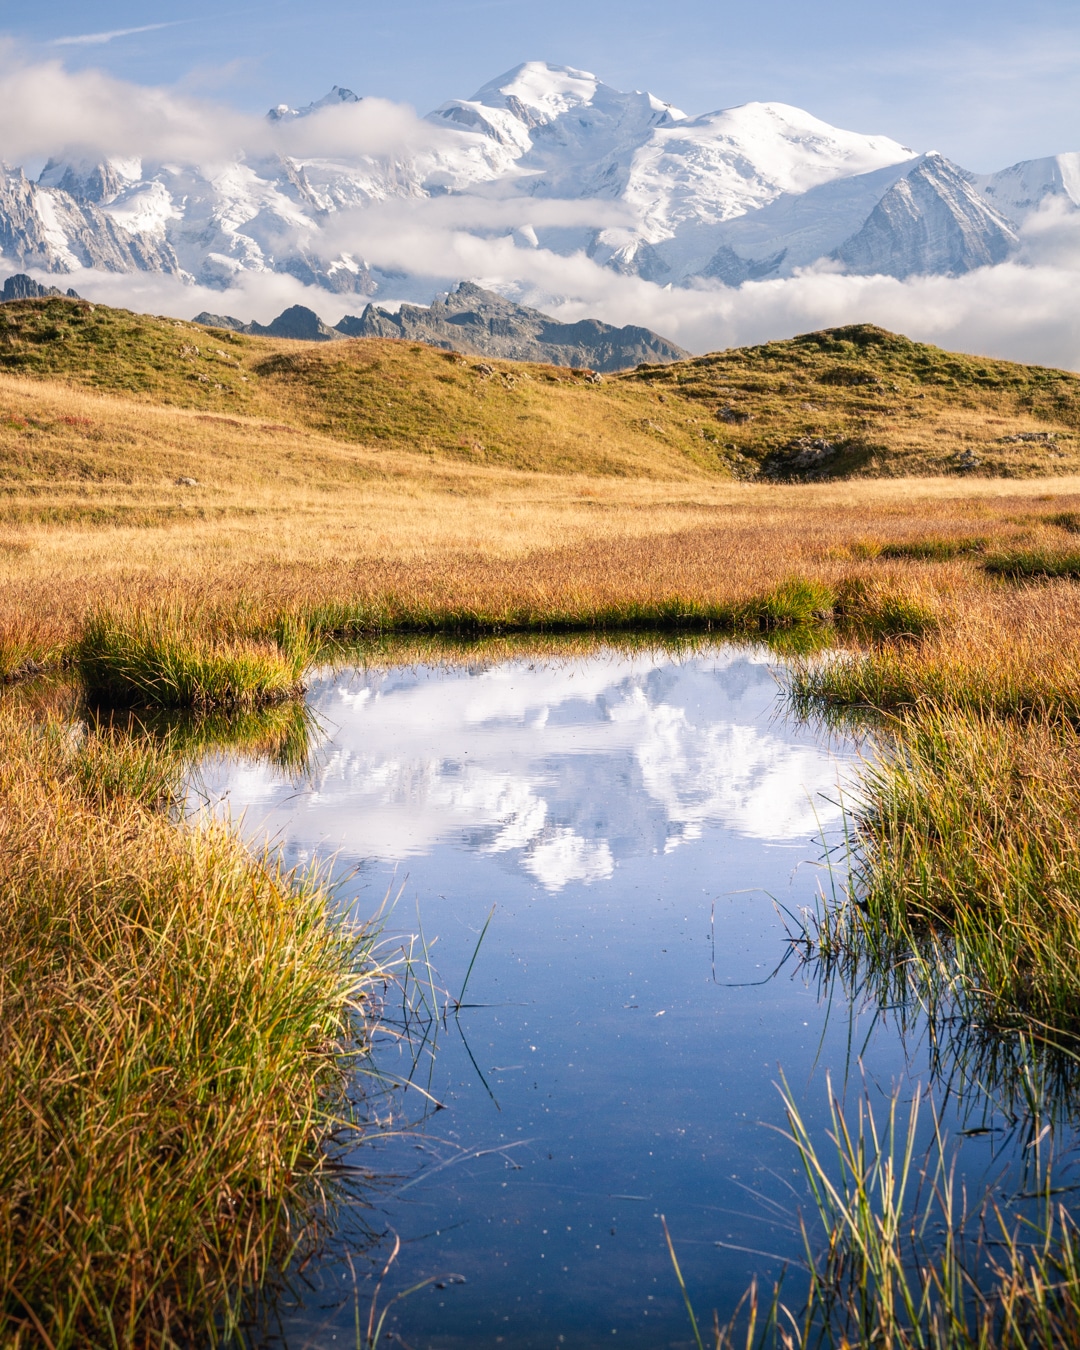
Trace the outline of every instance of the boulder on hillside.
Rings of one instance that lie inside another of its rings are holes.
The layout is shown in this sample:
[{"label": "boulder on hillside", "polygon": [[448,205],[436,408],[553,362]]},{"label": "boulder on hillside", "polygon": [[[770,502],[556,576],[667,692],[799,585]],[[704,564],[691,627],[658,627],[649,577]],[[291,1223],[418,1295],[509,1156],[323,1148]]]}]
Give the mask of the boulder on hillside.
[{"label": "boulder on hillside", "polygon": [[232,316],[217,315],[204,310],[194,317],[192,322],[198,325],[240,332],[247,332],[251,326]]}]

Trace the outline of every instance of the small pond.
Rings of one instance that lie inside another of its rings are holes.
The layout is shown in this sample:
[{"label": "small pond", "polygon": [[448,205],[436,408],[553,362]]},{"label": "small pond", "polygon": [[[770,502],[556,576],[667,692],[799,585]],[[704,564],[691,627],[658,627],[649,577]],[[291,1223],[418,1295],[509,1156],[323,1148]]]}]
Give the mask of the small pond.
[{"label": "small pond", "polygon": [[[400,1240],[379,1304],[433,1276],[438,1279],[390,1305],[382,1342],[429,1350],[690,1346],[693,1338],[660,1223],[664,1215],[699,1317],[729,1316],[755,1273],[768,1284],[801,1252],[796,1212],[807,1196],[797,1153],[782,1134],[781,1074],[818,1134],[827,1128],[827,1073],[838,1092],[887,1095],[930,1081],[927,1039],[823,986],[790,943],[802,910],[831,886],[825,851],[842,841],[841,793],[859,774],[859,745],[788,715],[777,679],[778,658],[765,648],[723,644],[681,652],[598,649],[586,655],[359,666],[314,677],[308,697],[319,731],[307,770],[286,772],[254,756],[213,754],[203,762],[192,794],[239,818],[252,838],[273,837],[291,864],[332,859],[342,902],[364,917],[396,897],[385,923],[389,947],[422,930],[439,987],[465,999],[420,1054],[413,1089],[394,1096],[394,1130],[375,1129],[357,1158],[383,1180],[343,1226],[344,1239],[306,1271],[272,1338],[291,1347],[355,1346],[357,1317],[366,1326],[377,1272]],[[996,1166],[993,1128],[964,1145],[970,1175]],[[408,1076],[415,1047],[406,1042],[378,1051],[387,1073]],[[958,1105],[942,1102],[945,1124],[959,1128]]]}]

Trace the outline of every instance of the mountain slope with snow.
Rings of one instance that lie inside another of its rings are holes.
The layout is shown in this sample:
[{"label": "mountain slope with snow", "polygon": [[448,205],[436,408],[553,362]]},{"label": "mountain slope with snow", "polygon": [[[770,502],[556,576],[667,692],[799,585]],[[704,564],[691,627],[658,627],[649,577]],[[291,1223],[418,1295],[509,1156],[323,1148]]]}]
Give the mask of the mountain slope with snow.
[{"label": "mountain slope with snow", "polygon": [[[249,273],[284,274],[349,298],[427,299],[466,272],[470,238],[501,249],[499,271],[509,285],[507,248],[583,257],[616,272],[664,284],[710,286],[788,275],[810,266],[881,275],[958,274],[1013,256],[1024,220],[1050,200],[1066,211],[1080,210],[1080,154],[1065,154],[1012,166],[993,175],[973,175],[936,154],[922,155],[890,138],[841,130],[784,103],[752,103],[692,117],[648,92],[623,92],[578,69],[531,61],[426,115],[395,150],[373,149],[365,130],[372,102],[341,86],[300,109],[281,104],[270,111],[262,144],[226,162],[196,164],[111,157],[95,164],[52,159],[35,183],[12,169],[0,174],[0,246],[8,262],[44,273],[71,273],[82,268],[170,274],[222,290]],[[450,242],[444,250],[431,247],[432,230]]]}]

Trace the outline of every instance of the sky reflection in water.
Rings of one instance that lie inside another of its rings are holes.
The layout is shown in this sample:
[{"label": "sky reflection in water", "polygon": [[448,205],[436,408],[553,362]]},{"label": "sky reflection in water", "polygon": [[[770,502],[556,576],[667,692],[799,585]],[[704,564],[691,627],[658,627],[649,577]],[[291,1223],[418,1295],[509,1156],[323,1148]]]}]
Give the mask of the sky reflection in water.
[{"label": "sky reflection in water", "polygon": [[[388,1322],[412,1348],[689,1345],[689,1330],[657,1217],[665,1213],[700,1311],[729,1313],[756,1271],[771,1276],[800,1249],[794,1218],[802,1187],[793,1148],[767,1126],[784,1122],[776,1085],[781,1068],[813,1122],[825,1122],[825,1069],[842,1084],[861,1050],[871,1082],[884,1090],[925,1068],[892,1033],[844,1006],[830,1008],[793,961],[772,976],[786,950],[784,913],[815,902],[825,840],[839,837],[841,780],[851,780],[857,752],[783,716],[772,656],[763,649],[721,646],[689,656],[598,653],[564,661],[511,660],[482,670],[451,666],[349,672],[316,680],[309,699],[326,732],[310,775],[299,783],[258,762],[221,758],[205,764],[201,788],[255,835],[273,834],[293,863],[332,855],[360,914],[373,911],[388,888],[405,885],[390,927],[414,931],[418,907],[442,984],[459,990],[488,911],[496,910],[469,982],[470,1009],[444,1031],[427,1088],[443,1104],[418,1137],[380,1142],[365,1151],[365,1165],[399,1173],[370,1218],[404,1240],[384,1296],[431,1275],[463,1275],[466,1282],[428,1287],[396,1305]],[[311,1274],[317,1289],[285,1324],[291,1347],[354,1344],[352,1280],[347,1267],[328,1259]]]}]

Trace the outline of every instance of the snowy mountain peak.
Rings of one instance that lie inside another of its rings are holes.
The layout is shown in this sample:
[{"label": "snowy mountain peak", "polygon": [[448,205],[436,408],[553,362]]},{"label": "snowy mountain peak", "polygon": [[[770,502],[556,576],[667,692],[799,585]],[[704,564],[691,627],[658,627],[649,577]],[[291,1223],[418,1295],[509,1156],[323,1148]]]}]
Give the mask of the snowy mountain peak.
[{"label": "snowy mountain peak", "polygon": [[676,120],[685,119],[685,114],[650,93],[638,91],[625,93],[605,84],[590,72],[544,62],[525,62],[484,85],[469,101],[493,108],[504,108],[513,111],[534,126],[549,124],[578,110],[632,104]]},{"label": "snowy mountain peak", "polygon": [[533,175],[559,167],[567,160],[575,164],[596,163],[612,155],[626,155],[656,128],[684,121],[687,115],[652,94],[637,91],[626,93],[605,84],[590,72],[544,62],[526,62],[485,85],[470,99],[449,101],[429,115],[430,120],[481,133],[507,148],[520,167]]},{"label": "snowy mountain peak", "polygon": [[[57,272],[88,264],[116,271],[160,270],[224,289],[249,272],[278,272],[341,294],[424,300],[462,277],[431,274],[433,252],[424,245],[405,262],[370,224],[372,213],[407,199],[473,196],[468,232],[484,241],[513,221],[502,248],[507,259],[534,248],[664,284],[707,286],[788,277],[810,266],[904,277],[923,273],[956,274],[1015,255],[1025,217],[1046,204],[1056,211],[1080,210],[1080,154],[1064,154],[1019,164],[992,175],[968,174],[935,152],[923,156],[889,137],[843,130],[784,102],[750,102],[691,117],[649,92],[617,90],[586,70],[532,60],[435,110],[402,153],[360,149],[333,129],[334,114],[314,118],[288,157],[257,150],[216,166],[104,157],[98,162],[49,161],[36,184],[15,172],[0,175],[0,244],[8,261]],[[362,101],[351,89],[336,85],[325,96],[298,109],[281,103],[267,115],[278,124]]]},{"label": "snowy mountain peak", "polygon": [[269,110],[267,117],[274,122],[286,121],[306,116],[327,107],[337,106],[341,104],[354,104],[362,101],[362,97],[356,94],[350,89],[335,85],[329,92],[321,98],[299,109],[293,109],[287,104],[282,103]]},{"label": "snowy mountain peak", "polygon": [[1046,200],[1057,200],[1068,206],[1080,206],[1080,153],[1072,152],[1015,164],[995,174],[970,176],[970,180],[983,195],[1014,221],[1022,222]]},{"label": "snowy mountain peak", "polygon": [[535,125],[552,122],[565,113],[591,104],[602,85],[594,74],[574,68],[533,61],[524,63],[482,86],[469,101],[494,108],[529,109],[536,117]]}]

